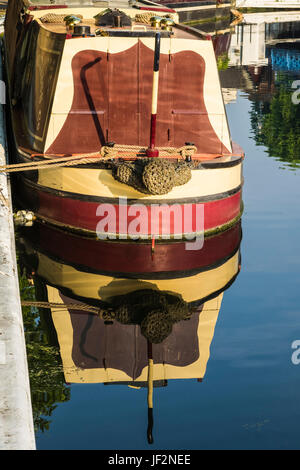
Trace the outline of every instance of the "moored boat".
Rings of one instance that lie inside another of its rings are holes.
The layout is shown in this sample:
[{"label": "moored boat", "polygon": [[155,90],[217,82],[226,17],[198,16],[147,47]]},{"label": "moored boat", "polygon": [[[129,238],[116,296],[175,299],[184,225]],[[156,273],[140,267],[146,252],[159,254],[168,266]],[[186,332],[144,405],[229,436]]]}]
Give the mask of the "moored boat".
[{"label": "moored boat", "polygon": [[[16,162],[20,164],[36,164],[33,170],[20,173],[18,179],[19,200],[22,206],[33,211],[38,219],[65,229],[104,239],[150,240],[156,238],[192,239],[200,233],[211,234],[227,228],[239,219],[242,209],[242,171],[243,151],[231,141],[219,80],[212,41],[195,30],[178,24],[176,16],[172,11],[161,11],[155,25],[152,18],[159,13],[154,9],[125,8],[121,10],[110,10],[93,7],[48,8],[11,0],[8,6],[5,29],[6,66]],[[162,206],[169,210],[165,224],[160,213]],[[66,16],[78,18],[68,23]]]}]

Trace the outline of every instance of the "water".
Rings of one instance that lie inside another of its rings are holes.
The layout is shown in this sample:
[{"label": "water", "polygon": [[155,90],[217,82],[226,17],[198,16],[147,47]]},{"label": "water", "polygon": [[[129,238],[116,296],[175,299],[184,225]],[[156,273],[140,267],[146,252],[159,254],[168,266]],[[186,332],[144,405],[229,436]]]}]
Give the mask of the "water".
[{"label": "water", "polygon": [[[231,39],[232,48],[229,52],[229,67],[220,72],[222,85],[233,100],[226,105],[232,137],[245,150],[243,199],[245,205],[242,219],[241,270],[238,276],[233,267],[228,275],[233,282],[224,292],[219,314],[215,298],[208,301],[212,312],[201,312],[199,318],[207,319],[200,331],[200,357],[204,362],[198,365],[199,378],[203,376],[202,382],[197,381],[197,374],[191,378],[171,379],[154,388],[154,445],[147,444],[147,386],[138,389],[118,384],[89,383],[95,370],[90,364],[97,363],[97,342],[83,312],[72,317],[83,320],[74,326],[79,335],[76,352],[79,361],[85,359],[90,366],[78,372],[84,383],[66,384],[65,373],[71,378],[75,368],[69,363],[62,369],[62,361],[69,357],[72,337],[67,338],[67,329],[59,330],[58,313],[56,317],[56,331],[49,319],[49,313],[26,308],[25,312],[36,431],[37,449],[299,449],[298,425],[300,416],[298,393],[300,381],[300,366],[292,362],[293,342],[300,339],[300,308],[299,201],[300,197],[299,106],[292,104],[293,82],[300,79],[300,67],[289,68],[286,60],[272,65],[271,51],[292,51],[296,60],[300,46],[291,42],[284,48],[273,43],[264,49],[266,54],[247,58],[247,36],[245,30],[242,54],[237,36],[241,31],[236,27]],[[298,24],[268,28],[263,40],[276,39],[288,30],[293,38],[297,37]],[[198,284],[199,292],[192,291],[194,301],[211,292],[208,270]],[[62,274],[62,268],[51,265],[52,272],[57,274],[56,284],[67,282],[69,270]],[[95,286],[85,273],[76,279],[87,289]],[[34,299],[33,289],[24,278],[23,295]],[[180,284],[170,281],[174,292],[181,292],[187,282],[184,278]],[[216,286],[220,282],[219,267],[211,271]],[[240,63],[235,67],[230,66],[238,51]],[[94,316],[90,315],[90,323],[100,328]],[[28,264],[38,270],[33,256]],[[122,367],[129,367],[130,357],[126,357]],[[232,88],[228,87],[228,73],[233,79]],[[83,350],[93,343],[87,356]],[[57,334],[63,348],[58,348]],[[115,362],[122,362],[122,353]],[[48,261],[39,259],[40,266]],[[140,360],[147,364],[147,356]],[[40,284],[39,295],[44,287]]]}]

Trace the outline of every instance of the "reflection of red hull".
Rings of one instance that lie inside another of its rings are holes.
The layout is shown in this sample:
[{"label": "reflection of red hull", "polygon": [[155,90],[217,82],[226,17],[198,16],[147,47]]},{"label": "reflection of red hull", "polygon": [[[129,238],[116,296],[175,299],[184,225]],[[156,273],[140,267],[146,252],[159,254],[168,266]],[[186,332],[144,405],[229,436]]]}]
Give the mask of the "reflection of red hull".
[{"label": "reflection of red hull", "polygon": [[[203,248],[199,250],[186,250],[186,244],[182,242],[164,243],[156,243],[154,254],[151,253],[151,243],[118,242],[102,241],[77,236],[51,227],[45,224],[37,224],[32,241],[36,249],[64,263],[86,270],[99,273],[119,275],[125,272],[130,278],[143,275],[148,276],[155,273],[161,273],[162,276],[191,275],[193,271],[199,271],[216,266],[231,256],[239,247],[241,239],[241,224],[238,223],[230,229],[212,237],[205,238]],[[33,228],[30,232],[32,236]]]}]

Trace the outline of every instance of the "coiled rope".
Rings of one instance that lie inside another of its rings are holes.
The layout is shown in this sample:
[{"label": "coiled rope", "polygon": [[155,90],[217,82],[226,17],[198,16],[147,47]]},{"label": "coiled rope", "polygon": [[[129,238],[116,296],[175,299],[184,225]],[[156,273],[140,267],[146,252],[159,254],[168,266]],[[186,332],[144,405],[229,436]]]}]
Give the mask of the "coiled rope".
[{"label": "coiled rope", "polygon": [[[103,157],[114,158],[118,155],[119,152],[126,152],[128,151],[135,155],[140,154],[146,155],[146,147],[140,146],[135,146],[116,144],[113,146],[103,146],[100,151],[100,153]],[[193,145],[186,145],[178,148],[170,147],[157,147],[160,157],[166,157],[174,155],[177,155],[183,158],[193,155],[197,151],[197,147]]]},{"label": "coiled rope", "polygon": [[[64,18],[66,17],[66,14],[61,14],[49,13],[39,18],[42,23],[49,23],[64,24],[65,22]],[[83,19],[83,16],[80,14],[76,14],[77,19],[78,18]]]}]

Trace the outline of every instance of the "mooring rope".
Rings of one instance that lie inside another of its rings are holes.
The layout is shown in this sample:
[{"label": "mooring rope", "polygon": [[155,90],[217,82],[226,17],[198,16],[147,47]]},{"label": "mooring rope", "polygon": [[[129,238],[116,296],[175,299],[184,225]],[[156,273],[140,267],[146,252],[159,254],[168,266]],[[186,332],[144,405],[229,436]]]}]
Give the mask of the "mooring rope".
[{"label": "mooring rope", "polygon": [[[18,172],[39,170],[56,168],[64,166],[69,166],[93,163],[115,158],[134,158],[138,155],[146,156],[146,148],[141,146],[135,146],[116,144],[113,146],[103,146],[100,151],[101,152],[79,155],[64,156],[57,158],[52,158],[51,155],[41,155],[44,160],[23,163],[4,165],[0,166],[0,173],[11,173]],[[179,148],[169,147],[158,147],[159,155],[163,157],[177,156],[183,158],[183,159],[194,154],[198,149],[193,145],[186,145]]]},{"label": "mooring rope", "polygon": [[[112,309],[108,307],[109,308],[103,308],[92,306],[82,303],[79,304],[73,303],[68,304],[64,303],[60,303],[41,301],[29,301],[21,300],[21,304],[24,308],[29,306],[46,309],[67,309],[84,311],[96,314],[97,315],[103,315],[104,312],[108,314],[111,312],[112,314]],[[214,307],[210,309],[206,308],[205,311],[215,311]],[[4,272],[0,274],[5,274]]]},{"label": "mooring rope", "polygon": [[99,156],[99,152],[95,154],[83,155],[60,157],[61,158],[51,159],[51,156],[44,155],[45,160],[35,161],[26,163],[12,164],[0,166],[0,173],[8,173],[28,171],[47,169],[55,168],[63,166],[70,166],[74,165],[81,164],[93,163],[104,159]]},{"label": "mooring rope", "polygon": [[27,306],[40,308],[47,309],[66,309],[77,310],[92,313],[102,318],[103,314],[106,310],[97,307],[86,305],[88,304],[70,304],[50,302],[34,301],[26,301],[22,300],[20,304],[24,307]]}]

